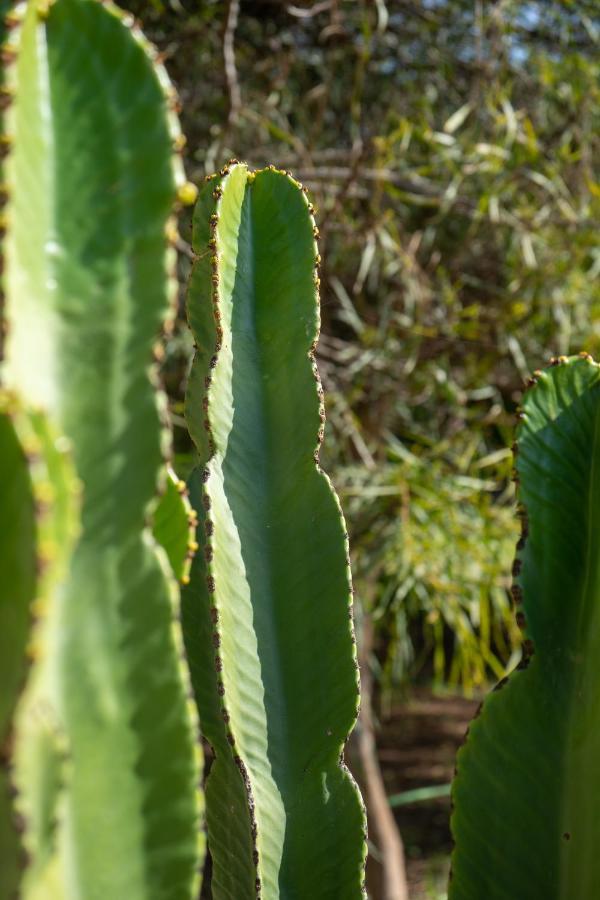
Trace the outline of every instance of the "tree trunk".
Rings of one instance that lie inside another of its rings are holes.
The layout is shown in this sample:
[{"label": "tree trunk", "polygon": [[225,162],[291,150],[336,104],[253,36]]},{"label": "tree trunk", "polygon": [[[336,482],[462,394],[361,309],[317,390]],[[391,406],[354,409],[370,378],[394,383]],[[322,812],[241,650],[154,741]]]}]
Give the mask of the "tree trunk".
[{"label": "tree trunk", "polygon": [[371,854],[367,866],[367,886],[372,900],[409,900],[403,843],[387,798],[377,754],[372,703],[372,675],[369,662],[373,641],[373,629],[370,614],[362,612],[360,649],[361,687],[361,708],[358,722],[353,737],[351,751],[355,757],[354,771],[362,789],[367,808],[370,842],[376,847],[378,859]]}]

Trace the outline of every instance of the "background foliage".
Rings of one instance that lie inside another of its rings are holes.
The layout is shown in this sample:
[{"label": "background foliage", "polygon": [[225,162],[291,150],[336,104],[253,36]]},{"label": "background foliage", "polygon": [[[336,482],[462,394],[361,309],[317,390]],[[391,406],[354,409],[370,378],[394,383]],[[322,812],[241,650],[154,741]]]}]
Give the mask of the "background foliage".
[{"label": "background foliage", "polygon": [[[419,671],[472,688],[500,673],[518,642],[506,593],[517,530],[510,477],[513,416],[525,376],[551,355],[579,351],[600,352],[599,139],[600,12],[595,0],[327,0],[306,4],[201,0],[132,0],[121,4],[142,18],[145,31],[158,44],[181,95],[183,128],[188,137],[188,174],[198,180],[236,155],[258,168],[270,161],[291,169],[312,191],[321,232],[323,333],[318,358],[328,398],[329,424],[324,456],[349,518],[358,595],[378,623],[377,658],[383,672],[400,676]],[[177,424],[190,349],[184,331],[176,330],[168,345],[164,369]],[[186,276],[189,229],[182,223],[182,283]],[[178,440],[183,457],[190,451],[180,431]]]}]

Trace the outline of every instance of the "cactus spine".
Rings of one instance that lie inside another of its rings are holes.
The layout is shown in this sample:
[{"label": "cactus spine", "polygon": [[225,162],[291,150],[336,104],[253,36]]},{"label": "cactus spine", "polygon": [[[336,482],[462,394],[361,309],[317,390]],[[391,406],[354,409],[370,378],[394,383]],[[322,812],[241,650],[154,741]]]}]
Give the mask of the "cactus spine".
[{"label": "cactus spine", "polygon": [[[5,120],[13,149],[4,168],[8,191],[5,288],[8,332],[3,378],[22,392],[26,403],[45,409],[71,443],[75,468],[83,487],[80,537],[72,555],[64,594],[51,629],[45,632],[44,669],[29,678],[52,711],[54,733],[60,733],[62,774],[47,797],[46,822],[52,822],[52,864],[48,866],[28,788],[52,769],[52,747],[40,748],[39,759],[25,753],[15,761],[25,827],[24,841],[33,857],[23,883],[26,897],[56,897],[152,899],[196,897],[200,859],[198,765],[193,704],[188,699],[181,641],[175,616],[178,590],[164,551],[158,547],[148,526],[168,435],[161,425],[151,351],[175,292],[172,211],[177,192],[190,200],[175,149],[180,143],[174,111],[175,97],[152,50],[116,7],[93,0],[32,1],[17,10],[22,20],[11,32],[5,58],[17,60],[7,73],[7,96],[13,99]],[[16,720],[17,738],[32,725],[26,714]]]},{"label": "cactus spine", "polygon": [[516,462],[524,532],[517,546],[513,591],[519,622],[525,630],[524,655],[517,671],[487,698],[458,756],[453,795],[452,829],[455,841],[449,896],[451,900],[540,900],[568,900],[600,896],[600,867],[597,850],[600,840],[600,824],[597,813],[600,742],[598,699],[600,686],[600,512],[600,367],[584,354],[579,358],[560,358],[549,368],[536,374],[525,396],[517,435]]},{"label": "cactus spine", "polygon": [[207,785],[207,811],[215,900],[222,898],[356,898],[362,896],[366,822],[359,792],[340,758],[358,707],[358,676],[352,624],[347,538],[339,503],[318,462],[318,446],[323,434],[322,393],[313,357],[319,327],[316,229],[310,205],[300,187],[288,174],[270,169],[253,173],[235,162],[206,184],[196,209],[194,247],[198,257],[189,288],[188,315],[198,346],[187,396],[187,419],[200,456],[200,468],[190,484],[201,521],[197,538],[203,552],[197,555],[183,603],[184,632],[203,729],[217,755]]}]

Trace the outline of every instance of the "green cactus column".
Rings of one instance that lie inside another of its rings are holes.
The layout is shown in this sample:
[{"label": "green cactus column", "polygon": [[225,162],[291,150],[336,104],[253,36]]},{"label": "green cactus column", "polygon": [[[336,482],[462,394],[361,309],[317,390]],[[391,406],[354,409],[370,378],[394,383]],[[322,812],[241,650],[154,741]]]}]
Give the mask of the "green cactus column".
[{"label": "green cactus column", "polygon": [[[21,872],[19,896],[46,898],[60,895],[64,874],[56,843],[63,789],[67,778],[68,743],[59,714],[56,687],[59,660],[55,650],[61,638],[62,608],[66,597],[70,556],[79,532],[79,512],[81,493],[65,438],[57,434],[43,415],[14,409],[14,399],[7,410],[17,431],[30,474],[35,515],[34,567],[35,593],[28,608],[29,624],[26,652],[28,671],[11,725],[12,753],[9,778],[15,792],[13,820],[21,824],[24,853],[16,857],[25,873]],[[23,535],[12,559],[23,559]],[[14,629],[8,628],[5,637],[7,642],[14,637]],[[13,589],[20,583],[20,578],[9,582]],[[20,511],[28,508],[26,501]]]},{"label": "green cactus column", "polygon": [[[197,896],[200,859],[199,764],[193,705],[188,699],[180,633],[175,618],[178,589],[165,552],[158,546],[149,527],[168,434],[161,424],[152,349],[166,320],[176,286],[172,274],[175,251],[167,246],[173,227],[170,216],[183,173],[174,151],[181,142],[174,113],[175,97],[153,51],[117,8],[91,0],[32,1],[19,9],[25,20],[10,32],[7,58],[17,57],[7,73],[8,109],[6,124],[13,148],[5,167],[8,192],[5,289],[8,332],[3,376],[7,384],[18,386],[27,402],[47,410],[71,444],[75,467],[83,487],[81,537],[75,549],[52,647],[55,678],[45,689],[55,705],[67,776],[51,816],[56,825],[56,897],[92,900],[183,900]],[[28,874],[25,884],[28,897],[53,897]],[[36,830],[32,815],[25,819],[26,835]]]},{"label": "green cactus column", "polygon": [[186,415],[202,463],[190,486],[201,520],[197,539],[202,548],[193,564],[191,584],[184,595],[184,632],[203,729],[217,755],[207,783],[207,813],[215,900],[252,898],[296,900],[351,900],[362,896],[366,822],[360,795],[340,756],[356,717],[358,704],[358,674],[353,636],[347,538],[339,503],[317,460],[324,419],[321,389],[313,357],[319,326],[316,230],[309,203],[291,176],[271,169],[250,174],[244,165],[234,165],[206,184],[196,209],[194,247],[198,257],[189,288],[188,314],[198,347],[189,384]]},{"label": "green cactus column", "polygon": [[190,570],[193,557],[198,548],[195,542],[195,528],[197,524],[197,516],[190,503],[186,483],[180,480],[170,465],[167,469],[164,490],[157,506],[154,511],[153,524],[153,536],[164,549],[175,577],[183,584],[188,584],[190,580]]},{"label": "green cactus column", "polygon": [[27,458],[23,442],[32,438],[22,435],[22,414],[14,399],[2,393],[0,397],[0,459],[3,475],[0,497],[0,617],[0,754],[0,898],[13,896],[18,885],[20,867],[23,862],[23,851],[17,834],[16,813],[11,796],[9,767],[12,761],[13,732],[12,721],[17,702],[22,692],[28,666],[26,653],[32,606],[36,591],[36,501]]},{"label": "green cactus column", "polygon": [[515,562],[513,591],[519,624],[525,629],[524,657],[517,670],[487,698],[459,754],[453,790],[452,830],[455,842],[449,900],[590,900],[600,896],[600,818],[597,813],[600,796],[600,367],[584,354],[582,358],[561,358],[551,367],[534,375],[534,384],[525,395],[518,432],[516,461],[523,528]]},{"label": "green cactus column", "polygon": [[[79,488],[63,437],[58,436],[41,413],[25,410],[16,396],[0,391],[0,458],[4,481],[0,494],[0,704],[0,880],[0,898],[16,897],[27,855],[47,861],[52,825],[45,813],[52,810],[57,757],[49,746],[56,736],[49,731],[56,714],[51,700],[39,691],[39,675],[49,661],[50,636],[63,595],[69,555],[78,531]],[[26,817],[33,827],[23,836],[22,823]],[[24,783],[25,791],[16,792],[19,782]]]}]

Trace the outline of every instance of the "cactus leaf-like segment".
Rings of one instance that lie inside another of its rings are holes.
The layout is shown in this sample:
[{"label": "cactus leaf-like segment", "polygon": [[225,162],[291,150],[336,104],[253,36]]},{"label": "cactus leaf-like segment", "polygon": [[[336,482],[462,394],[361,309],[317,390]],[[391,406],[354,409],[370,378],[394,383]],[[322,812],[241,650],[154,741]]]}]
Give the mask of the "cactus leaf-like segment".
[{"label": "cactus leaf-like segment", "polygon": [[206,514],[202,501],[203,482],[200,469],[194,469],[188,483],[191,503],[198,512],[197,540],[200,547],[193,560],[190,583],[182,592],[182,621],[195,698],[201,715],[201,729],[204,736],[210,743],[216,756],[212,764],[205,788],[208,843],[212,851],[212,896],[216,899],[253,897],[255,893],[256,869],[253,857],[255,850],[251,831],[252,825],[245,784],[228,742],[228,734],[220,692],[221,677],[215,666],[215,648],[213,642],[216,610],[209,602],[206,580],[208,576],[206,556],[207,545],[205,531]]},{"label": "cactus leaf-like segment", "polygon": [[8,190],[5,288],[8,331],[4,377],[9,385],[17,385],[28,403],[45,408],[71,442],[75,468],[83,486],[82,534],[73,553],[55,646],[53,701],[68,750],[68,778],[62,790],[56,841],[65,873],[60,899],[188,900],[197,895],[199,860],[199,762],[194,723],[174,613],[178,586],[147,525],[161,465],[164,440],[151,361],[153,344],[167,316],[174,289],[174,250],[167,247],[167,234],[182,167],[174,153],[173,95],[163,71],[151,60],[153,52],[116,7],[91,0],[59,0],[41,7],[31,0],[22,27],[13,30],[9,39],[18,59],[7,75],[14,98],[5,122],[14,146],[5,166]]},{"label": "cactus leaf-like segment", "polygon": [[[3,745],[0,800],[0,899],[16,896],[26,853],[33,864],[45,868],[52,858],[52,815],[56,801],[59,765],[57,756],[37,726],[42,717],[51,718],[51,711],[34,688],[47,661],[48,628],[56,613],[65,579],[69,554],[77,533],[78,486],[64,440],[56,437],[43,414],[25,411],[12,394],[0,393],[0,456],[6,481],[0,497],[0,682],[2,686],[0,714],[0,739]],[[27,769],[24,779],[21,769],[23,751],[31,757],[38,755],[37,766]],[[18,821],[26,831],[18,836],[15,826]],[[15,789],[23,785],[24,790],[15,795]]]},{"label": "cactus leaf-like segment", "polygon": [[600,820],[597,812],[600,783],[600,367],[586,356],[559,360],[533,378],[536,383],[525,394],[517,437],[516,462],[525,531],[518,545],[513,592],[526,637],[524,660],[504,684],[488,696],[458,756],[453,792],[452,830],[455,842],[449,900],[570,900],[600,896]]},{"label": "cactus leaf-like segment", "polygon": [[178,478],[171,466],[166,469],[165,485],[153,516],[153,534],[156,541],[164,548],[175,577],[181,583],[188,584],[191,561],[197,548],[195,544],[195,529],[196,515],[192,508],[188,497],[186,484]]},{"label": "cactus leaf-like segment", "polygon": [[15,825],[15,812],[9,791],[9,778],[10,748],[12,743],[11,720],[25,677],[27,667],[26,650],[30,620],[30,608],[35,595],[35,504],[26,457],[5,402],[0,411],[0,462],[4,476],[0,500],[0,765],[0,899],[4,900],[15,895],[19,879],[19,867],[22,852]]},{"label": "cactus leaf-like segment", "polygon": [[[209,844],[215,865],[214,898],[298,898],[351,900],[362,896],[365,843],[364,809],[356,786],[339,758],[357,713],[358,685],[351,615],[351,590],[345,529],[339,505],[316,454],[324,416],[313,354],[319,326],[315,225],[307,199],[290,175],[270,169],[250,174],[244,165],[233,165],[205,186],[196,209],[194,245],[198,258],[190,283],[188,314],[198,347],[187,397],[187,419],[198,449],[204,513],[204,561],[198,555],[184,602],[184,635],[190,659],[199,661],[193,679],[204,729],[217,754],[207,785]],[[206,698],[209,681],[201,665],[209,624],[215,668],[212,697]],[[226,790],[232,804],[227,812],[223,800]],[[233,835],[226,830],[240,815]]]},{"label": "cactus leaf-like segment", "polygon": [[56,436],[43,414],[30,414],[32,439],[40,448],[30,459],[37,513],[36,553],[38,558],[36,594],[31,610],[33,619],[28,647],[31,666],[25,690],[14,716],[14,752],[13,775],[17,791],[15,805],[24,829],[23,840],[28,866],[21,887],[22,896],[30,900],[59,897],[64,876],[64,860],[59,851],[56,837],[69,752],[68,739],[60,719],[57,702],[58,657],[55,649],[61,638],[62,610],[66,595],[70,555],[79,531],[80,486],[76,478],[66,439]]}]

